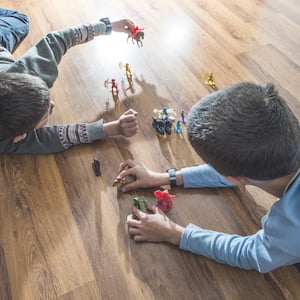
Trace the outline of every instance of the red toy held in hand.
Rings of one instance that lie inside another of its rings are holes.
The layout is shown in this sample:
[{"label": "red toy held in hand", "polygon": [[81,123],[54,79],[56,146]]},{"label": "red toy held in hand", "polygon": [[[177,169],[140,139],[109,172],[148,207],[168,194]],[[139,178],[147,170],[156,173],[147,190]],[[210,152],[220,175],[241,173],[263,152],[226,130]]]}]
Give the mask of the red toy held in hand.
[{"label": "red toy held in hand", "polygon": [[133,30],[133,31],[130,32],[132,33],[128,35],[127,41],[127,43],[130,37],[132,39],[132,43],[134,44],[134,40],[135,40],[138,46],[138,47],[143,46],[143,42],[142,41],[144,38],[144,28],[141,28],[137,26],[135,26]]},{"label": "red toy held in hand", "polygon": [[176,197],[175,195],[169,194],[169,192],[168,190],[160,191],[162,190],[158,190],[154,192],[154,195],[157,199],[157,207],[159,208],[165,213],[169,212],[173,207],[172,199]]}]

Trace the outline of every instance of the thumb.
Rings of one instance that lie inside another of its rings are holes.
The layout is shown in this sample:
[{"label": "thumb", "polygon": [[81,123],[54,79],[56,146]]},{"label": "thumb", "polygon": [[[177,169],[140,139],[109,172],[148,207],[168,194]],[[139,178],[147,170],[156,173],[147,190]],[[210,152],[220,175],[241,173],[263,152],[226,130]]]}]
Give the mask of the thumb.
[{"label": "thumb", "polygon": [[124,111],[124,115],[135,115],[135,116],[139,113],[135,111],[135,110],[131,108],[125,112]]},{"label": "thumb", "polygon": [[143,215],[144,214],[146,213],[144,213],[138,209],[138,208],[133,205],[132,210],[133,215],[139,220]]}]

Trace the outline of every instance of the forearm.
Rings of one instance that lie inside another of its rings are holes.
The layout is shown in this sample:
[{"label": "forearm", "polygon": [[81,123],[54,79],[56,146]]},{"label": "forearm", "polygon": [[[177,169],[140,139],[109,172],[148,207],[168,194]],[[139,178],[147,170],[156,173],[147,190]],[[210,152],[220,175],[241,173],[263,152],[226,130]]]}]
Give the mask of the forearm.
[{"label": "forearm", "polygon": [[208,230],[203,229],[192,224],[190,224],[185,229],[182,235],[179,247],[182,249],[190,251],[196,254],[205,256],[218,262],[245,269],[254,269],[259,270],[259,265],[257,259],[257,249],[255,246],[255,236],[242,237],[238,235],[230,235],[225,233]]},{"label": "forearm", "polygon": [[42,78],[50,89],[57,78],[58,74],[58,66],[63,56],[71,47],[90,41],[96,36],[106,34],[106,25],[102,22],[98,21],[90,25],[81,25],[50,32],[33,47],[26,52],[21,58],[7,68],[6,72],[28,73]]},{"label": "forearm", "polygon": [[[191,167],[183,168],[175,172],[176,178],[176,186],[184,185],[185,188],[190,188],[213,187],[233,187],[234,185],[210,166],[206,164]],[[155,171],[153,174],[154,178],[153,180],[154,186],[160,186],[169,185],[170,181],[168,172],[156,173]]]},{"label": "forearm", "polygon": [[258,231],[257,233],[249,236],[244,236],[228,234],[204,229],[191,224],[190,224],[184,229],[179,246],[182,249],[190,251],[196,254],[202,255],[212,259],[218,262],[245,269],[254,269],[260,272],[265,273],[281,266],[293,264],[299,262],[299,257],[295,256],[289,248],[282,243],[282,239],[278,238],[274,239],[263,230]]},{"label": "forearm", "polygon": [[6,139],[0,141],[0,153],[25,154],[46,154],[60,152],[65,150],[65,149],[59,138],[59,126],[52,126],[50,127],[44,127],[38,130],[33,130],[35,131],[28,132],[26,138],[16,143],[14,143],[12,138]]},{"label": "forearm", "polygon": [[182,182],[185,188],[195,188],[208,187],[212,188],[221,187],[232,187],[235,185],[229,181],[208,164],[203,164],[197,166],[189,167],[181,169]]},{"label": "forearm", "polygon": [[[170,180],[168,172],[153,172],[152,174],[151,183],[153,183],[153,186],[163,186],[170,185]],[[183,181],[182,174],[180,170],[179,170],[175,172],[176,178],[176,186],[180,186],[183,185]]]},{"label": "forearm", "polygon": [[69,148],[75,145],[86,143],[91,143],[97,140],[102,140],[106,138],[103,129],[103,121],[101,120],[93,123],[86,123],[70,125],[50,126],[46,126],[28,133],[26,138],[18,143],[14,143],[12,139],[0,140],[0,153],[31,154],[44,154],[55,153],[67,150]]},{"label": "forearm", "polygon": [[119,134],[118,124],[118,120],[114,120],[116,121],[113,121],[106,123],[103,124],[104,133],[106,137],[114,136]]},{"label": "forearm", "polygon": [[108,29],[104,22],[99,21],[89,24],[84,24],[77,26],[72,27],[70,28],[72,32],[72,46],[73,46],[84,43],[90,41],[95,37],[101,35],[106,35],[111,33],[111,30],[106,30]]}]

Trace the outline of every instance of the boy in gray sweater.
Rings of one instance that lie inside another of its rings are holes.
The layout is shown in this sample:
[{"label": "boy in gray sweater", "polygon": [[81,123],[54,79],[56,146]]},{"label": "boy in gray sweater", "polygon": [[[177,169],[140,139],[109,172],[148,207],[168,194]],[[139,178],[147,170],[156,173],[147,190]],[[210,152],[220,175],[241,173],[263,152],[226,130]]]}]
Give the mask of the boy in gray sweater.
[{"label": "boy in gray sweater", "polygon": [[134,28],[134,23],[127,19],[111,22],[107,17],[91,24],[86,24],[54,31],[49,33],[17,60],[13,57],[12,52],[27,34],[29,29],[29,20],[27,16],[16,11],[0,8],[0,153],[23,153],[42,154],[53,153],[63,151],[76,144],[89,143],[116,135],[122,135],[126,137],[131,137],[137,133],[137,114],[132,108],[122,114],[118,120],[106,123],[102,119],[92,123],[85,123],[70,125],[45,126],[54,107],[54,103],[50,99],[49,91],[58,75],[58,65],[63,55],[72,47],[89,41],[99,35],[107,35],[114,31],[129,34]]}]

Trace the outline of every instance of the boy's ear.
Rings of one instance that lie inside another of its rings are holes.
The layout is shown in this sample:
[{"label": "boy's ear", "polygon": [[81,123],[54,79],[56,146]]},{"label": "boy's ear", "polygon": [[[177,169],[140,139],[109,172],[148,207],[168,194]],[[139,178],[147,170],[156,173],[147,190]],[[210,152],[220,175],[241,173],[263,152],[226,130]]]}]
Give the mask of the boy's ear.
[{"label": "boy's ear", "polygon": [[241,192],[245,192],[246,188],[246,178],[242,176],[235,177],[231,176],[226,176],[226,179],[233,183],[239,188]]}]

